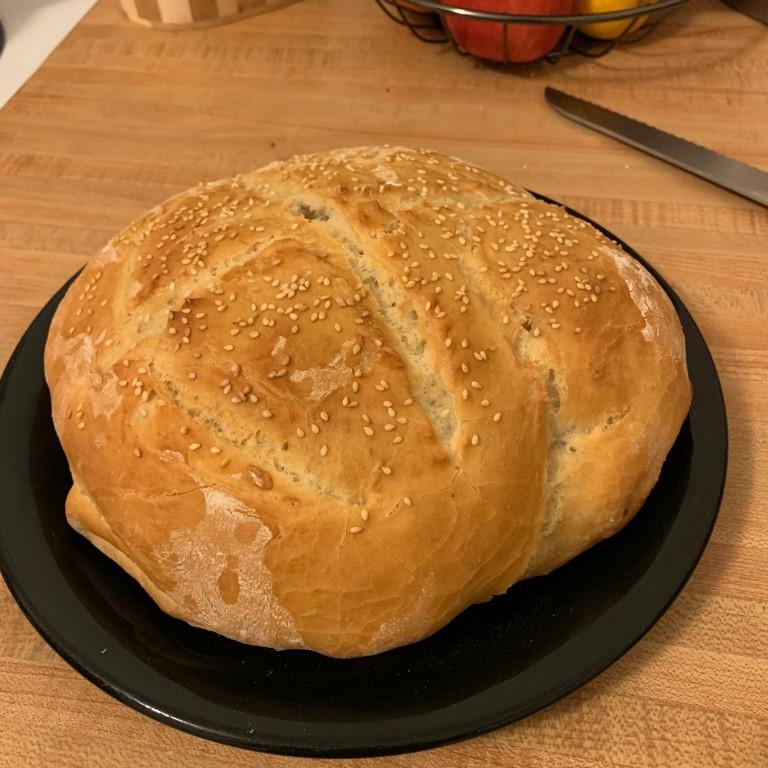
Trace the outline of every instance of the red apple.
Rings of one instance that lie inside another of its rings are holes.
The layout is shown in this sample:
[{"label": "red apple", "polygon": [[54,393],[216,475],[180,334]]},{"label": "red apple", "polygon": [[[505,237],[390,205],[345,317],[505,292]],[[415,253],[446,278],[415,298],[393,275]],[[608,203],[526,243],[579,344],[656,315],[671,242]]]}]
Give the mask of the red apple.
[{"label": "red apple", "polygon": [[[563,25],[535,24],[507,24],[507,53],[505,58],[504,27],[502,23],[464,19],[455,15],[445,14],[444,18],[457,44],[464,50],[478,57],[497,61],[528,62],[542,57],[556,45],[563,31]],[[445,3],[470,10],[506,13],[549,15],[559,15],[571,13],[573,0],[441,0]]]}]

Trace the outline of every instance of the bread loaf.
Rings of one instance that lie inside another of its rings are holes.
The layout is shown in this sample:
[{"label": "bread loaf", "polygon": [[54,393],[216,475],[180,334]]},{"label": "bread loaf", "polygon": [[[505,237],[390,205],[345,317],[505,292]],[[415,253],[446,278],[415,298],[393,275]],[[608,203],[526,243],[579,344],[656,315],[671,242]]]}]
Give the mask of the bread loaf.
[{"label": "bread loaf", "polygon": [[681,328],[666,294],[641,266],[586,223],[473,166],[430,152],[377,146],[299,157],[232,179],[201,185],[158,206],[109,242],[73,283],[54,317],[44,359],[54,421],[74,478],[65,509],[71,525],[138,580],[164,612],[239,641],[281,649],[306,648],[339,658],[372,654],[425,638],[471,604],[487,600],[525,577],[546,573],[627,524],[651,490],[688,409],[690,395]]}]

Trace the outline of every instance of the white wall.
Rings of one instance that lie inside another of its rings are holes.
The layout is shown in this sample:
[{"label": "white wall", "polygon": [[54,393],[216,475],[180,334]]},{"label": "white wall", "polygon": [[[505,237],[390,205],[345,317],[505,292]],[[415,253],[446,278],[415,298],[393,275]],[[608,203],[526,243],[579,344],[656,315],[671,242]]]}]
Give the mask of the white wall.
[{"label": "white wall", "polygon": [[5,29],[6,45],[0,56],[0,109],[40,65],[50,53],[93,4],[96,0],[0,0],[0,21]]}]

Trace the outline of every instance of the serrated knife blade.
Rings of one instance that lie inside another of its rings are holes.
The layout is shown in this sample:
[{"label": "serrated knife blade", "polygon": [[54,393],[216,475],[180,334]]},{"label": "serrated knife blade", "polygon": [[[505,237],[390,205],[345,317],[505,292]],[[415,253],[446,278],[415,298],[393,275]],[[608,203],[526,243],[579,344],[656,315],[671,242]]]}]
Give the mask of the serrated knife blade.
[{"label": "serrated knife blade", "polygon": [[544,93],[548,103],[565,117],[658,158],[762,205],[768,207],[768,173],[626,116],[547,86]]}]

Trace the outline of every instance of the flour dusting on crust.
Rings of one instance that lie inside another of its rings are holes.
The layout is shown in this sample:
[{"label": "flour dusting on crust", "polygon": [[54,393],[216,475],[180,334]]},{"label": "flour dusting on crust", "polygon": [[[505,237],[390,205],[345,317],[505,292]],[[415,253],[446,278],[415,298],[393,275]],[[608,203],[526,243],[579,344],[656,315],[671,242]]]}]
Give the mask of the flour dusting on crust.
[{"label": "flour dusting on crust", "polygon": [[[265,564],[265,550],[272,538],[270,530],[243,501],[217,487],[202,487],[201,491],[205,502],[205,516],[193,529],[178,529],[172,533],[169,541],[157,554],[176,571],[175,575],[182,588],[168,591],[170,596],[182,606],[190,601],[195,605],[196,623],[203,625],[226,626],[233,629],[235,638],[249,636],[249,642],[266,645],[274,643],[274,631],[278,628],[279,646],[284,648],[299,647],[301,643],[293,618],[277,601],[273,594],[271,573]],[[221,581],[225,576],[238,585],[237,600],[229,603],[222,600]],[[257,527],[255,534],[247,542],[236,536],[236,529],[243,524]],[[259,628],[252,623],[252,616],[270,616],[270,627],[265,622],[263,634],[259,636]],[[226,553],[221,550],[220,543],[223,539],[229,542]]]}]

